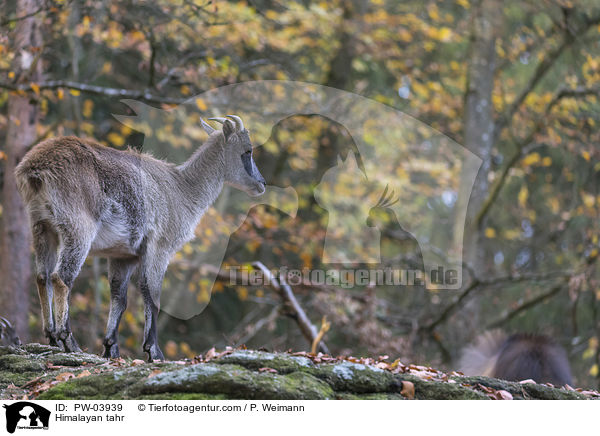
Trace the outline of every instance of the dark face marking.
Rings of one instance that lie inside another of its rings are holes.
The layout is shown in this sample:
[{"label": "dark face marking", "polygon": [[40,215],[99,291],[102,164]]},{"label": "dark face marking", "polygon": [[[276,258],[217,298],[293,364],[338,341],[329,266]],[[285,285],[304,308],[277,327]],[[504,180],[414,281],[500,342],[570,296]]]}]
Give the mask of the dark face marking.
[{"label": "dark face marking", "polygon": [[265,181],[262,175],[261,175],[252,158],[252,152],[249,150],[240,156],[245,170],[248,175],[258,181],[264,184]]},{"label": "dark face marking", "polygon": [[252,169],[253,165],[252,155],[251,151],[248,151],[241,155],[241,159],[245,170],[248,175],[252,177],[253,177],[253,174]]}]

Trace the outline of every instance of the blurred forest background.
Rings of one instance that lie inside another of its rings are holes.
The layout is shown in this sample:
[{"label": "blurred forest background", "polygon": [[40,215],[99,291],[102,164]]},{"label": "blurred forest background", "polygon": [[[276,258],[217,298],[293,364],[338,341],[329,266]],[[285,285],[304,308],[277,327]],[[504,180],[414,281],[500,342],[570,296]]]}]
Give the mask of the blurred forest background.
[{"label": "blurred forest background", "polygon": [[[462,348],[487,329],[546,333],[566,347],[578,387],[600,386],[600,276],[597,269],[600,201],[600,6],[596,0],[482,0],[430,1],[354,0],[312,1],[245,0],[239,1],[161,0],[150,2],[123,0],[0,0],[0,257],[0,313],[15,324],[22,340],[44,341],[32,271],[32,254],[26,216],[14,183],[13,168],[31,146],[44,137],[73,134],[92,137],[110,147],[143,147],[144,135],[118,122],[111,114],[128,112],[119,99],[131,98],[165,109],[203,91],[238,82],[273,79],[312,82],[356,93],[405,112],[468,148],[484,160],[475,185],[468,203],[463,286],[459,291],[428,291],[420,287],[337,288],[303,283],[292,290],[317,329],[325,316],[331,326],[324,339],[333,354],[383,356],[452,369]],[[301,199],[296,219],[270,207],[256,206],[230,241],[226,257],[229,264],[260,261],[269,267],[313,267],[328,217],[312,198],[314,183],[333,164],[347,141],[345,128],[319,116],[297,116],[280,122],[254,157],[270,185],[287,186],[282,174],[294,174],[293,185]],[[310,350],[288,308],[271,287],[229,286],[227,281],[216,282],[209,306],[198,316],[184,322],[161,312],[159,323],[161,345],[167,358],[190,357],[214,347],[246,345],[251,348]],[[99,353],[110,300],[105,260],[88,260],[75,284],[71,309],[73,332],[82,346]],[[193,261],[202,239],[186,245],[170,265],[164,288],[182,283],[201,300],[208,297],[201,266]],[[143,323],[141,297],[131,284],[128,309],[120,327],[122,354],[140,357]],[[167,129],[162,134],[176,147],[187,147],[177,140],[177,130]],[[383,241],[406,238],[404,232],[383,231]],[[177,156],[176,150],[164,150],[163,156]]]}]

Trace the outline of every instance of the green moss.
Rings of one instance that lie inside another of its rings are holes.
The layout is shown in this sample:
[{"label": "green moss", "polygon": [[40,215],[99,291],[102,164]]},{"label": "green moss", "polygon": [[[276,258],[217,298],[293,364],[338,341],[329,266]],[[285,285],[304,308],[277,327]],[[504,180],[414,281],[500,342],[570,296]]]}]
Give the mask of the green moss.
[{"label": "green moss", "polygon": [[224,400],[231,399],[226,396],[222,394],[216,394],[194,393],[164,393],[160,394],[144,395],[135,398],[141,400]]},{"label": "green moss", "polygon": [[55,347],[48,345],[36,343],[30,343],[25,345],[21,347],[27,352],[33,354],[44,354],[59,353],[63,351],[59,347]]},{"label": "green moss", "polygon": [[473,386],[480,384],[484,386],[492,388],[496,390],[504,390],[510,393],[514,399],[528,399],[532,398],[539,399],[587,399],[583,395],[573,391],[568,391],[561,388],[553,388],[544,385],[532,383],[526,383],[522,384],[517,382],[513,382],[481,376],[471,376],[469,377],[453,377],[452,379],[462,384],[467,384]]},{"label": "green moss", "polygon": [[85,353],[58,353],[50,355],[46,358],[46,361],[54,365],[61,366],[67,366],[74,367],[81,366],[87,364],[99,364],[106,363],[108,359],[104,359],[97,356]]},{"label": "green moss", "polygon": [[548,386],[532,383],[521,384],[524,393],[525,391],[524,398],[532,398],[546,400],[577,400],[586,399],[585,396],[576,392],[563,389],[552,388]]},{"label": "green moss", "polygon": [[29,372],[21,373],[17,373],[5,371],[0,371],[0,388],[2,389],[12,384],[16,386],[21,386],[23,385],[33,378],[35,378],[39,374]]},{"label": "green moss", "polygon": [[344,392],[342,393],[336,393],[335,398],[342,400],[403,400],[405,399],[401,394],[397,393],[380,393],[360,394],[350,393]]},{"label": "green moss", "polygon": [[175,371],[159,374],[149,379],[145,380],[140,388],[140,394],[153,394],[167,392],[195,392],[213,394],[224,394],[231,398],[258,399],[325,399],[333,397],[333,391],[330,386],[307,373],[297,372],[285,375],[278,374],[253,372],[238,365],[209,363],[189,366]]},{"label": "green moss", "polygon": [[38,398],[43,399],[127,399],[129,388],[142,378],[147,377],[151,370],[149,367],[134,367],[126,370],[118,371],[112,371],[80,378],[74,378],[59,384],[42,393]]},{"label": "green moss", "polygon": [[0,370],[16,373],[33,372],[40,372],[45,370],[46,368],[43,362],[36,359],[32,359],[32,357],[27,355],[18,355],[13,354],[9,355],[0,356]]},{"label": "green moss", "polygon": [[315,367],[311,360],[305,357],[248,350],[237,350],[210,363],[223,364],[232,364],[241,366],[248,369],[255,370],[265,367],[275,369],[278,373],[283,374],[310,369]]},{"label": "green moss", "polygon": [[415,399],[425,399],[448,400],[458,399],[465,400],[489,400],[488,396],[481,392],[473,390],[458,383],[453,383],[437,381],[426,381],[412,375],[403,375],[398,377],[398,381],[410,381],[415,386]]},{"label": "green moss", "polygon": [[0,346],[0,356],[9,355],[21,354],[25,354],[25,352],[21,347],[11,346]]}]

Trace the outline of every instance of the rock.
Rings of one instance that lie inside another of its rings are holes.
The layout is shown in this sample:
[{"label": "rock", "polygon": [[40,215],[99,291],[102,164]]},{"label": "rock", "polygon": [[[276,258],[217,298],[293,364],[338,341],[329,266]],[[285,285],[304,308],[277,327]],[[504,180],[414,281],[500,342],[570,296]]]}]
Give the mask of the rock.
[{"label": "rock", "polygon": [[214,361],[214,363],[221,364],[236,364],[252,370],[258,370],[261,368],[270,368],[275,369],[279,374],[284,374],[316,367],[308,357],[272,353],[248,350],[237,350]]},{"label": "rock", "polygon": [[181,392],[214,394],[224,394],[229,398],[269,400],[274,399],[329,399],[334,397],[333,389],[326,383],[307,373],[298,371],[283,375],[266,372],[251,371],[239,365],[206,363],[189,366],[175,371],[159,374],[142,382],[141,394],[151,394],[169,392]]},{"label": "rock", "polygon": [[384,370],[362,364],[344,361],[339,363],[321,365],[311,371],[315,376],[325,381],[329,384],[337,391],[359,393],[369,393],[390,392],[398,389],[397,380],[393,374]]},{"label": "rock", "polygon": [[434,369],[412,365],[400,367],[367,359],[337,359],[324,356],[298,355],[247,350],[230,350],[220,353],[214,353],[204,361],[189,361],[144,363],[125,359],[111,360],[87,353],[64,353],[60,348],[37,344],[27,344],[19,347],[0,347],[0,399],[32,398],[49,399],[253,399],[261,400],[308,399],[405,399],[401,393],[404,381],[412,383],[410,395],[417,399],[479,399],[502,398],[527,399],[575,399],[600,398],[600,394],[592,392],[584,394],[571,390],[532,383],[522,384],[484,377],[452,377]]},{"label": "rock", "polygon": [[53,365],[60,366],[58,365],[73,367],[92,364],[101,364],[106,362],[106,359],[93,355],[85,353],[80,352],[76,353],[70,353],[58,352],[47,357],[46,361]]},{"label": "rock", "polygon": [[48,345],[45,345],[37,343],[32,343],[26,344],[22,347],[26,352],[33,354],[40,354],[38,355],[47,354],[58,353],[62,352],[61,348]]}]

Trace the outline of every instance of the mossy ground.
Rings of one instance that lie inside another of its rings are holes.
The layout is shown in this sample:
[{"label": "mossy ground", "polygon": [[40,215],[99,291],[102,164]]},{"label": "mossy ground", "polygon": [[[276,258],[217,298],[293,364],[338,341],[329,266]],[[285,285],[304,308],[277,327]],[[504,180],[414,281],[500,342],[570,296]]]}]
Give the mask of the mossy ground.
[{"label": "mossy ground", "polygon": [[[86,353],[64,353],[59,348],[36,344],[28,344],[21,347],[0,347],[0,399],[34,398],[43,399],[257,399],[261,400],[286,399],[489,399],[495,391],[507,392],[515,399],[584,399],[590,397],[575,391],[536,384],[521,384],[483,377],[450,376],[432,369],[410,365],[399,370],[398,366],[381,363],[374,365],[348,359],[320,358],[313,356],[243,350],[230,350],[205,360],[172,362],[144,363],[140,361],[110,360]],[[413,388],[411,394],[403,389],[407,383]]]}]

